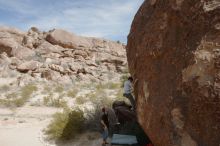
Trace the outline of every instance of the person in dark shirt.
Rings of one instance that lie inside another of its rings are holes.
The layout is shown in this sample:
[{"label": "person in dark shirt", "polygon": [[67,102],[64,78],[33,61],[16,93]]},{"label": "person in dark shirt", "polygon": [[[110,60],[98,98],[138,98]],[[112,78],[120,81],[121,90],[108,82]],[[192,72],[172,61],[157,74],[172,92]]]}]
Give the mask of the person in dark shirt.
[{"label": "person in dark shirt", "polygon": [[109,124],[108,115],[105,108],[102,108],[101,124],[102,131],[103,145],[108,144],[107,142],[108,134]]}]

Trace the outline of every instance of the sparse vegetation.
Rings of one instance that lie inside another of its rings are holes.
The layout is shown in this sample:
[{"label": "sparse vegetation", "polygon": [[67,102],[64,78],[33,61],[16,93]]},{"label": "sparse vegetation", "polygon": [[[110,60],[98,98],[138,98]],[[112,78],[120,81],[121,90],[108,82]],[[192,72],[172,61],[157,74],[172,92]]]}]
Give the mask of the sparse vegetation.
[{"label": "sparse vegetation", "polygon": [[72,111],[66,110],[63,112],[54,114],[52,122],[49,124],[45,131],[45,134],[47,134],[49,139],[64,140],[68,140],[72,139],[83,131],[85,119],[83,115],[83,112],[79,110],[74,110]]},{"label": "sparse vegetation", "polygon": [[82,96],[78,96],[76,99],[76,103],[80,105],[81,105],[87,102],[87,101],[86,97]]},{"label": "sparse vegetation", "polygon": [[7,85],[2,85],[0,88],[1,93],[2,92],[6,92],[10,90],[10,87]]},{"label": "sparse vegetation", "polygon": [[14,98],[12,99],[0,99],[0,104],[7,107],[19,107],[23,106],[26,101],[26,99],[22,98]]},{"label": "sparse vegetation", "polygon": [[56,86],[54,90],[54,91],[58,93],[62,93],[64,90],[64,88],[60,85],[58,86]]},{"label": "sparse vegetation", "polygon": [[29,99],[32,93],[37,91],[37,89],[38,89],[36,85],[32,84],[29,84],[21,88],[21,95],[20,93],[21,97],[22,98],[25,100]]},{"label": "sparse vegetation", "polygon": [[121,89],[123,88],[119,89],[118,90],[116,93],[116,97],[119,101],[120,100],[124,99],[123,94],[123,90]]},{"label": "sparse vegetation", "polygon": [[51,87],[50,87],[47,85],[45,85],[43,91],[42,92],[43,94],[50,93],[52,91]]},{"label": "sparse vegetation", "polygon": [[17,94],[14,92],[12,93],[10,93],[5,95],[7,99],[10,99],[17,98]]},{"label": "sparse vegetation", "polygon": [[46,96],[43,98],[43,102],[45,106],[54,107],[56,107],[61,108],[59,107],[66,108],[67,106],[67,102],[61,98],[55,98],[54,99],[53,94],[49,94],[51,95]]},{"label": "sparse vegetation", "polygon": [[[36,91],[37,91],[37,86],[36,86],[33,84],[29,84],[21,88],[20,93],[21,94],[17,93],[11,93],[6,95],[7,99],[0,99],[0,104],[5,106],[8,107],[20,107],[24,105],[29,98],[31,98],[32,93]],[[17,96],[20,95],[20,97]]]},{"label": "sparse vegetation", "polygon": [[72,97],[72,98],[76,97],[77,93],[78,93],[78,89],[74,88],[74,89],[68,91],[67,94],[68,97]]},{"label": "sparse vegetation", "polygon": [[120,84],[118,83],[109,82],[104,84],[101,83],[96,85],[96,89],[98,90],[103,89],[116,89],[120,87]]}]

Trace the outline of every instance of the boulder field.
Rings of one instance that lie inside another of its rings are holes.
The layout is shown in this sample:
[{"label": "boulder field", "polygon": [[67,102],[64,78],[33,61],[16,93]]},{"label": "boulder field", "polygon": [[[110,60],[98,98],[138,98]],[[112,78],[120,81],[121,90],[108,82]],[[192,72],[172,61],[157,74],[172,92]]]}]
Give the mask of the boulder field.
[{"label": "boulder field", "polygon": [[79,36],[61,29],[54,29],[44,33],[34,26],[26,32],[23,32],[15,28],[3,26],[0,29],[0,77],[10,77],[11,72],[16,73],[16,77],[24,76],[24,73],[37,80],[43,79],[56,81],[64,83],[70,83],[77,81],[93,82],[113,80],[119,80],[121,73],[125,71],[127,67],[126,52],[124,44],[103,39]]}]

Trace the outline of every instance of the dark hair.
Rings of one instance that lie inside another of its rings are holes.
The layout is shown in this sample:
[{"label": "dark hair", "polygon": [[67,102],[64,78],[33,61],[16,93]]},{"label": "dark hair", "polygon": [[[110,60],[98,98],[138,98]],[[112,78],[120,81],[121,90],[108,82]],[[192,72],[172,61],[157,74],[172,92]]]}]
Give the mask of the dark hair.
[{"label": "dark hair", "polygon": [[102,109],[102,112],[105,112],[106,111],[104,106]]},{"label": "dark hair", "polygon": [[130,77],[128,77],[128,80],[133,81],[133,79],[130,75]]}]

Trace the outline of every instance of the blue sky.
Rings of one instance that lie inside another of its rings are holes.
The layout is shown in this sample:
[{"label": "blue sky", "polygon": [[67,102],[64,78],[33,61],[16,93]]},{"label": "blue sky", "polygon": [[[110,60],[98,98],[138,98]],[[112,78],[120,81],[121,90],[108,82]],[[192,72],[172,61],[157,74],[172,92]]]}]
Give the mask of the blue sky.
[{"label": "blue sky", "polygon": [[138,9],[144,0],[0,0],[0,25],[6,25],[19,28],[25,31],[28,30],[31,26],[35,26],[42,30],[46,31],[55,28],[61,28],[77,34],[85,36],[89,36],[100,37],[113,40],[119,40],[126,43],[132,20]]}]

